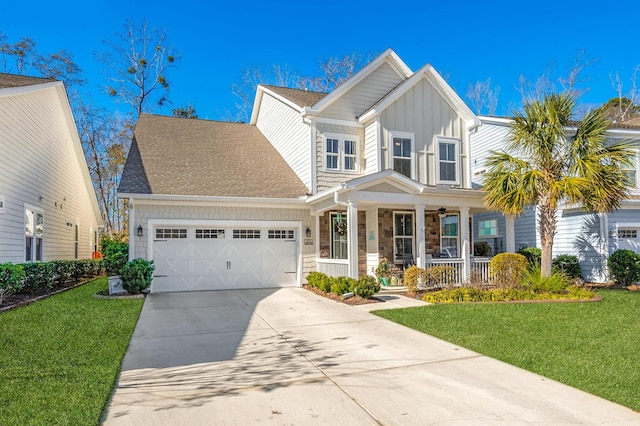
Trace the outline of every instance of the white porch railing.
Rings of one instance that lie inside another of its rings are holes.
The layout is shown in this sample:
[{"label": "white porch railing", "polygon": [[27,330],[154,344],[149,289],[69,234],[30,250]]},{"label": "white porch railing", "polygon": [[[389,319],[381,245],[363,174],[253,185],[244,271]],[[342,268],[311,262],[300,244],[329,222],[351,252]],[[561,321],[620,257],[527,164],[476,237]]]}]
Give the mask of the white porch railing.
[{"label": "white porch railing", "polygon": [[[434,259],[427,260],[426,268],[433,266],[448,266],[453,268],[455,272],[455,278],[457,282],[453,283],[446,283],[447,285],[462,284],[461,282],[463,275],[464,261],[460,258],[438,258]],[[476,282],[489,283],[490,279],[489,268],[489,258],[471,258],[471,275],[470,279]]]},{"label": "white porch railing", "polygon": [[336,259],[320,258],[316,258],[317,270],[327,275],[336,277],[341,276],[348,276],[349,270],[349,263],[347,259]]}]

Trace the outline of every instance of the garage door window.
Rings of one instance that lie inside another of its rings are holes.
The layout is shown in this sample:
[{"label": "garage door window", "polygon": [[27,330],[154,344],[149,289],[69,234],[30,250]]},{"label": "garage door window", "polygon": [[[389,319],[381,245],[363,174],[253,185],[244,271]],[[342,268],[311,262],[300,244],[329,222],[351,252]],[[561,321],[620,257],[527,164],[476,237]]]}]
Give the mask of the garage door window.
[{"label": "garage door window", "polygon": [[294,230],[268,230],[268,238],[271,239],[294,239],[295,233],[294,235]]},{"label": "garage door window", "polygon": [[225,239],[225,231],[222,229],[196,229],[195,234],[195,239]]},{"label": "garage door window", "polygon": [[260,230],[250,229],[234,229],[233,232],[233,239],[260,239],[261,237],[261,232]]},{"label": "garage door window", "polygon": [[156,239],[187,239],[187,230],[185,229],[161,228],[157,228],[156,231]]},{"label": "garage door window", "polygon": [[628,239],[636,239],[637,237],[637,230],[635,229],[619,229],[619,230],[618,234],[619,238]]}]

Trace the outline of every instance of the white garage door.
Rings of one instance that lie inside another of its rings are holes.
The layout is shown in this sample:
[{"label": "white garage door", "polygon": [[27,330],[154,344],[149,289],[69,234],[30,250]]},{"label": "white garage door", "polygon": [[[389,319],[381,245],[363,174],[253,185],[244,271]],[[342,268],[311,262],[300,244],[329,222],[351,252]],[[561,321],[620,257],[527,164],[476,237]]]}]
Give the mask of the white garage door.
[{"label": "white garage door", "polygon": [[295,229],[285,227],[273,228],[262,228],[249,225],[238,227],[158,227],[154,229],[153,254],[155,268],[152,292],[189,291],[295,286],[297,281],[297,245]]},{"label": "white garage door", "polygon": [[631,250],[637,253],[640,253],[640,228],[634,227],[626,227],[620,226],[618,229],[618,248]]}]

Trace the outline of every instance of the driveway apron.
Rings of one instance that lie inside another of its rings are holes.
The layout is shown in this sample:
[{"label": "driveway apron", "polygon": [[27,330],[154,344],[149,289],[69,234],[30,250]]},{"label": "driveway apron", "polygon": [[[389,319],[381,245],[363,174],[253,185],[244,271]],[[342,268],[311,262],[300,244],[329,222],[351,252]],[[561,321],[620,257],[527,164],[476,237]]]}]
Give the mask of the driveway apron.
[{"label": "driveway apron", "polygon": [[362,309],[331,301],[299,288],[152,294],[147,298],[123,363],[119,381],[106,415],[105,425],[213,425],[278,424],[405,425],[446,424],[452,425],[607,424],[640,425],[640,415],[627,408],[375,316]]}]

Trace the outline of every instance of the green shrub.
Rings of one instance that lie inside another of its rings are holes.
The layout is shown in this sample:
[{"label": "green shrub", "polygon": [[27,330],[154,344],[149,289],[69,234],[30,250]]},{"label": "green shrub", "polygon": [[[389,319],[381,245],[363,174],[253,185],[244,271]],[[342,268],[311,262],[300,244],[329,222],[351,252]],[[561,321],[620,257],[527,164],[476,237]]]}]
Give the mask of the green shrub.
[{"label": "green shrub", "polygon": [[89,278],[94,277],[101,274],[102,264],[102,260],[83,259],[81,260],[77,260],[73,262],[73,270],[72,274],[73,278],[77,281],[81,278]]},{"label": "green shrub", "polygon": [[55,269],[52,262],[32,262],[23,264],[24,272],[25,273],[24,284],[22,291],[34,294],[41,288],[49,288],[53,287],[55,275]]},{"label": "green shrub", "polygon": [[3,298],[13,293],[19,292],[22,288],[24,284],[24,270],[22,265],[9,263],[0,264],[0,303],[2,303]]},{"label": "green shrub", "polygon": [[536,267],[527,271],[523,277],[523,286],[527,289],[535,293],[564,293],[569,285],[571,280],[561,271],[556,271],[549,277],[542,276],[540,267],[536,266]]},{"label": "green shrub", "polygon": [[53,283],[56,285],[62,285],[66,282],[71,280],[73,275],[74,269],[74,261],[57,260],[50,262],[52,270],[53,276]]},{"label": "green shrub", "polygon": [[363,298],[369,298],[376,293],[380,291],[380,285],[374,277],[367,275],[358,278],[354,285],[352,290],[354,294]]},{"label": "green shrub", "polygon": [[123,288],[130,294],[137,294],[150,287],[153,276],[153,272],[155,268],[152,261],[140,258],[138,258],[126,263],[121,269],[120,274],[122,281]]},{"label": "green shrub", "polygon": [[317,288],[324,292],[329,292],[331,284],[329,277],[325,274],[317,271],[312,271],[307,276],[307,281],[309,286]]},{"label": "green shrub", "polygon": [[330,292],[331,292],[337,295],[342,295],[351,291],[356,280],[355,279],[343,276],[337,277],[330,277]]},{"label": "green shrub", "polygon": [[440,288],[445,287],[449,287],[453,286],[458,283],[457,271],[454,267],[445,265],[440,265],[429,267],[426,271],[426,276],[425,274],[426,282],[427,286],[432,287],[436,287]]},{"label": "green shrub", "polygon": [[623,286],[628,286],[637,282],[640,281],[640,255],[631,250],[621,249],[622,250],[617,250],[608,257],[608,265],[611,277],[615,280],[618,285]]},{"label": "green shrub", "polygon": [[501,288],[514,287],[519,286],[525,273],[529,268],[529,264],[526,257],[522,254],[516,253],[500,253],[492,258],[489,264],[491,280],[492,284]]},{"label": "green shrub", "polygon": [[524,256],[528,262],[530,267],[535,267],[541,265],[541,261],[542,251],[539,247],[526,247],[520,249],[517,253]]},{"label": "green shrub", "polygon": [[128,257],[128,252],[129,248],[127,243],[117,238],[110,239],[105,237],[101,242],[102,253],[104,254],[103,263],[107,276],[112,276],[119,275],[122,267],[127,263]]},{"label": "green shrub", "polygon": [[530,291],[517,288],[507,288],[484,290],[472,287],[461,287],[453,289],[448,289],[426,294],[422,300],[426,302],[435,304],[442,303],[495,302],[537,300],[588,300],[594,297],[595,293],[587,291],[583,288],[570,286],[565,292],[559,293],[534,293]]},{"label": "green shrub", "polygon": [[581,278],[582,273],[578,257],[573,255],[563,254],[553,259],[553,269],[557,271],[563,272],[567,277],[572,278]]},{"label": "green shrub", "polygon": [[418,289],[418,285],[420,281],[426,284],[428,280],[427,277],[427,271],[414,265],[405,270],[404,277],[404,285],[408,290],[408,292],[413,294],[417,293]]}]

